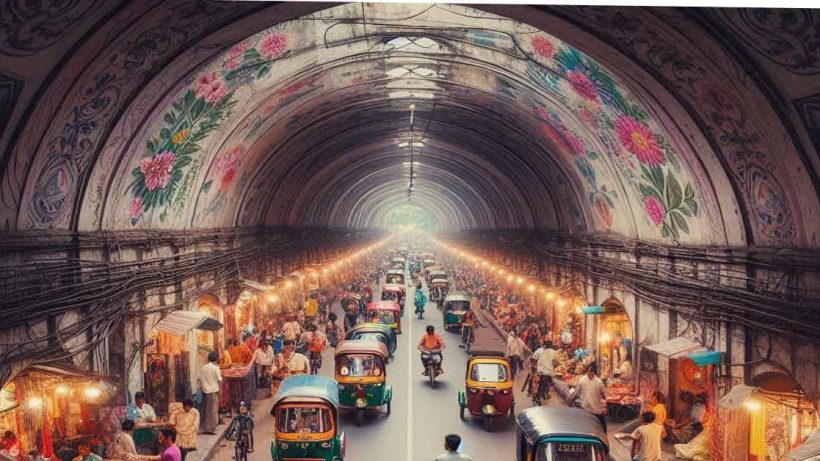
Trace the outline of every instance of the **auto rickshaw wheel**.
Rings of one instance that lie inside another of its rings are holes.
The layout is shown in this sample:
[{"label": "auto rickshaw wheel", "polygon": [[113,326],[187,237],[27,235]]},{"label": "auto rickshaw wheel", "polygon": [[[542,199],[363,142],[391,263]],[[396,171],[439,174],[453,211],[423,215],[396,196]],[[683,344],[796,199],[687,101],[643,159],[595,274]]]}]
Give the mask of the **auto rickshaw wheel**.
[{"label": "auto rickshaw wheel", "polygon": [[485,416],[485,428],[487,432],[492,432],[492,417],[490,416]]},{"label": "auto rickshaw wheel", "polygon": [[460,418],[462,421],[466,420],[465,414],[465,410],[466,408],[464,404],[460,404]]},{"label": "auto rickshaw wheel", "polygon": [[516,419],[515,418],[514,408],[514,404],[511,404],[509,411],[509,418],[512,420]]},{"label": "auto rickshaw wheel", "polygon": [[356,413],[356,424],[358,427],[362,426],[364,417],[364,410],[362,409],[358,409]]},{"label": "auto rickshaw wheel", "polygon": [[389,416],[391,413],[391,404],[392,400],[388,400],[386,404],[386,412]]}]

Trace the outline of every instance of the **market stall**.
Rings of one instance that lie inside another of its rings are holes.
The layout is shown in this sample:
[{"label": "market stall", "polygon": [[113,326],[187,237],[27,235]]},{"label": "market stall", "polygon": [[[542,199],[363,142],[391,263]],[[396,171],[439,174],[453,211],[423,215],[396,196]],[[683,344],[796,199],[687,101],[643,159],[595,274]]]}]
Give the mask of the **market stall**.
[{"label": "market stall", "polygon": [[243,365],[238,365],[234,364],[221,370],[223,379],[221,384],[220,401],[219,405],[221,413],[230,413],[238,411],[239,403],[243,401],[249,402],[256,398],[256,372],[254,362]]},{"label": "market stall", "polygon": [[[196,341],[200,353],[205,352],[205,358],[210,350],[218,350],[221,342],[219,331],[224,325],[206,311],[189,311],[180,310],[171,312],[159,321],[152,332],[153,344],[145,348],[145,390],[147,398],[151,403],[158,415],[167,415],[169,402],[182,401],[192,395],[190,362],[187,337],[192,330],[196,330]],[[204,365],[200,356],[199,368]]]},{"label": "market stall", "polygon": [[0,392],[0,434],[10,430],[17,438],[20,451],[24,454],[34,449],[46,457],[52,457],[59,451],[74,453],[78,444],[88,444],[97,454],[104,454],[106,445],[114,430],[112,415],[122,417],[126,411],[123,405],[111,406],[112,398],[117,395],[118,389],[115,381],[69,364],[57,363],[45,365],[33,365],[17,374]]}]

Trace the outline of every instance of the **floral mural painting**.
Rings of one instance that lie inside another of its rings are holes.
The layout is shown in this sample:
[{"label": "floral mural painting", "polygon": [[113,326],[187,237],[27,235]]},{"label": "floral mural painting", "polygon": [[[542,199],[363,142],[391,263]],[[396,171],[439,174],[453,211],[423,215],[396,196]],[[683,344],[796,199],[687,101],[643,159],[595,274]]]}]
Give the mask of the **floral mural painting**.
[{"label": "floral mural painting", "polygon": [[[662,237],[677,241],[690,231],[690,220],[698,215],[698,205],[692,183],[680,179],[684,173],[671,146],[664,137],[651,128],[645,111],[622,91],[614,79],[597,63],[574,48],[537,33],[526,40],[531,51],[526,73],[532,81],[572,108],[589,131],[593,132],[608,149],[609,158],[620,168],[622,178],[632,178],[624,184],[635,186],[647,221],[659,230]],[[615,191],[598,184],[594,163],[599,157],[598,153],[586,147],[580,136],[569,128],[555,112],[546,113],[536,102],[539,117],[557,129],[561,143],[567,147],[579,172],[586,180],[590,188],[589,199],[598,217],[607,228],[611,225]]]},{"label": "floral mural painting", "polygon": [[[249,40],[241,42],[228,51],[219,70],[208,70],[199,75],[184,93],[164,114],[157,132],[146,143],[146,154],[130,173],[134,178],[128,189],[132,196],[129,214],[131,224],[135,225],[148,214],[158,210],[160,221],[166,221],[169,209],[173,207],[181,213],[187,205],[188,192],[205,160],[201,158],[203,147],[200,143],[214,133],[230,115],[232,108],[238,103],[234,93],[238,88],[268,74],[274,61],[288,55],[289,35],[280,31],[274,31],[254,38],[255,44]],[[245,150],[244,145],[237,145],[219,156],[215,169],[219,177],[217,203],[235,180],[239,163]],[[201,190],[207,192],[213,185],[213,178],[202,186]]]}]

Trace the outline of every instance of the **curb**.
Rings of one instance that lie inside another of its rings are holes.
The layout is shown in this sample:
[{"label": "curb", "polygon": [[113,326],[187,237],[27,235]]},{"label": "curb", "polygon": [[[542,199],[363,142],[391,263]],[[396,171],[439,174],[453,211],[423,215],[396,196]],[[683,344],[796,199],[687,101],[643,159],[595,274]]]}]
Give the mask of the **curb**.
[{"label": "curb", "polygon": [[502,340],[506,341],[507,334],[500,325],[498,325],[493,316],[484,310],[480,309],[478,311],[487,323],[488,323],[495,329],[496,333],[500,336]]}]

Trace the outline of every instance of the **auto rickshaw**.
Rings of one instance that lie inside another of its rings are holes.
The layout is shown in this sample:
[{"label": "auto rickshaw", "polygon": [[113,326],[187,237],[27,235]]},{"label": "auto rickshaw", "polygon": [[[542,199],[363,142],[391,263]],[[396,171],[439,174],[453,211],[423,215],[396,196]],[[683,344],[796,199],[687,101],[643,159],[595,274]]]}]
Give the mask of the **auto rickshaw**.
[{"label": "auto rickshaw", "polygon": [[348,292],[343,294],[341,298],[341,306],[345,313],[344,324],[346,330],[355,326],[362,311],[362,297],[357,294]]},{"label": "auto rickshaw", "polygon": [[448,293],[450,284],[449,279],[443,278],[433,278],[429,285],[430,297],[431,301],[435,301],[440,306],[441,306]]},{"label": "auto rickshaw", "polygon": [[401,334],[401,325],[400,321],[401,313],[401,308],[397,302],[393,301],[376,301],[367,305],[366,318],[368,322],[382,324],[390,326],[397,334]]},{"label": "auto rickshaw", "polygon": [[608,459],[609,448],[607,436],[597,418],[589,412],[577,408],[550,406],[540,406],[527,409],[519,413],[517,420],[516,439],[516,461],[573,460],[579,459],[597,461],[604,461]]},{"label": "auto rickshaw", "polygon": [[394,354],[397,348],[397,339],[395,331],[389,326],[377,323],[362,323],[346,331],[345,336],[345,340],[371,340],[383,343],[386,347],[390,356]]},{"label": "auto rickshaw", "polygon": [[406,295],[404,286],[397,284],[385,284],[382,289],[381,294],[382,301],[391,300],[398,302],[401,307],[401,311],[402,315],[404,310],[405,300]]},{"label": "auto rickshaw", "polygon": [[426,281],[429,286],[432,283],[434,279],[449,279],[448,273],[442,268],[436,268],[436,269],[429,271],[426,277]]},{"label": "auto rickshaw", "polygon": [[379,342],[368,340],[346,340],[335,350],[335,374],[339,389],[340,405],[356,409],[356,424],[361,426],[365,409],[385,406],[387,415],[391,413],[392,387],[386,383],[386,369],[385,364],[388,354],[385,345]]},{"label": "auto rickshaw", "polygon": [[392,258],[391,262],[391,266],[392,268],[401,269],[403,270],[405,266],[405,262],[406,262],[405,258],[400,256],[397,256]]},{"label": "auto rickshaw", "polygon": [[271,413],[275,418],[274,438],[271,443],[271,455],[273,461],[297,460],[302,459],[310,460],[341,461],[345,455],[345,434],[340,431],[338,417],[339,395],[338,383],[333,379],[316,375],[299,375],[286,378],[281,384]]},{"label": "auto rickshaw", "polygon": [[443,300],[443,321],[445,330],[454,329],[460,329],[462,324],[465,313],[470,309],[470,298],[466,295],[462,293],[451,293]]},{"label": "auto rickshaw", "polygon": [[405,274],[403,269],[389,269],[386,274],[386,283],[391,284],[399,284],[403,285],[405,282]]},{"label": "auto rickshaw", "polygon": [[474,351],[468,360],[465,382],[466,391],[459,391],[458,398],[461,419],[465,421],[465,410],[468,410],[471,415],[483,418],[486,430],[492,431],[492,418],[508,414],[510,419],[514,419],[514,395],[510,364],[501,351]]}]

